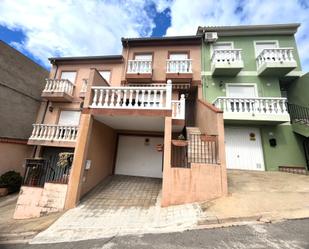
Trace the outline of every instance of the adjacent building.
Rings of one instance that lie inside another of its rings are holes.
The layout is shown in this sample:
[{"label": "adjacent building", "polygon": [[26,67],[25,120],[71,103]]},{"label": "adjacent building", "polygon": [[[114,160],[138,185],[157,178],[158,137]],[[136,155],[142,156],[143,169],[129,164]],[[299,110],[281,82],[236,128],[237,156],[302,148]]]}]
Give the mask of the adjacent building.
[{"label": "adjacent building", "polygon": [[33,156],[33,146],[26,145],[32,130],[32,124],[37,117],[37,113],[41,102],[41,93],[44,87],[44,79],[48,76],[48,72],[43,68],[7,44],[0,40],[0,121],[0,175],[10,170],[20,172],[23,176],[24,170],[24,159]]},{"label": "adjacent building", "polygon": [[[89,57],[51,58],[52,69],[42,92],[43,103],[28,143],[37,147],[34,158],[28,160],[23,189],[16,207],[15,218],[35,217],[46,213],[76,206],[81,198],[101,182],[115,174],[134,176],[162,178],[162,206],[207,200],[227,194],[222,112],[202,99],[201,74],[201,36],[184,36],[180,37],[148,38],[122,38],[123,51],[121,55]],[[74,155],[73,163],[60,168],[57,163],[60,153],[64,155]],[[30,195],[33,200],[30,205],[25,201]]]},{"label": "adjacent building", "polygon": [[[281,25],[258,25],[244,26],[198,27],[197,35],[204,35],[202,46],[202,72],[203,96],[206,101],[210,102],[223,111],[226,151],[227,169],[261,170],[278,170],[282,168],[291,168],[304,169],[306,165],[305,154],[303,150],[302,138],[296,134],[290,123],[290,117],[287,104],[289,94],[289,101],[297,103],[299,98],[307,99],[309,93],[305,91],[307,80],[303,79],[298,51],[294,36],[300,24],[283,24]],[[300,89],[300,79],[303,83],[300,91],[293,91],[297,84]]]}]

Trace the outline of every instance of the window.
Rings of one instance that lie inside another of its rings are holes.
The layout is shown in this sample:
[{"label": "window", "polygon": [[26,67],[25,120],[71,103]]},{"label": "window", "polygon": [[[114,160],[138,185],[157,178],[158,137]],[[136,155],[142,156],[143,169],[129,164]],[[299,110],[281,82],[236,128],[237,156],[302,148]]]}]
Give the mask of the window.
[{"label": "window", "polygon": [[100,75],[108,82],[110,82],[111,71],[103,70],[105,71],[99,71]]},{"label": "window", "polygon": [[255,42],[255,51],[256,57],[259,56],[263,49],[267,49],[278,48],[278,42],[276,41],[259,41]]},{"label": "window", "polygon": [[70,125],[75,126],[79,125],[80,118],[81,112],[79,111],[61,111],[59,118],[58,124],[61,125]]},{"label": "window", "polygon": [[172,60],[183,60],[188,59],[188,54],[186,53],[172,53],[169,55],[169,59]]},{"label": "window", "polygon": [[66,79],[70,81],[70,82],[74,84],[75,82],[76,76],[76,72],[74,71],[64,71],[66,72],[62,72],[61,75],[61,79]]},{"label": "window", "polygon": [[134,59],[137,60],[147,60],[151,61],[152,59],[152,54],[137,54],[139,55],[135,55]]}]

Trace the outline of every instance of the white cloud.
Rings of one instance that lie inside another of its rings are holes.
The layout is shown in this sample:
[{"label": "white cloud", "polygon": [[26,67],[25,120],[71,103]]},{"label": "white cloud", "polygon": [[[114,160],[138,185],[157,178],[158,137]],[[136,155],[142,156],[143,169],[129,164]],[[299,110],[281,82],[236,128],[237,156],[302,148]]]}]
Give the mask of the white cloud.
[{"label": "white cloud", "polygon": [[228,25],[251,24],[264,24],[281,23],[298,22],[302,25],[296,35],[299,52],[302,61],[303,71],[309,71],[309,14],[308,1],[287,0],[283,1],[273,0],[252,0],[248,1],[240,0],[194,0],[190,1],[186,0],[177,0],[170,4],[169,6],[171,10],[171,25],[167,30],[166,35],[191,35],[196,33],[197,26],[211,26]]},{"label": "white cloud", "polygon": [[225,25],[256,24],[298,22],[302,24],[296,36],[300,55],[302,60],[303,69],[309,71],[309,10],[305,3],[309,0],[287,0],[283,1],[273,0],[176,0],[70,0],[51,0],[47,1],[37,0],[1,0],[0,13],[0,24],[14,30],[22,30],[26,37],[22,44],[16,42],[12,44],[18,49],[30,53],[39,60],[48,65],[47,58],[55,55],[66,56],[111,54],[121,52],[121,37],[129,37],[150,36],[155,25],[153,18],[155,14],[145,11],[150,4],[155,4],[156,12],[161,12],[170,7],[171,25],[167,30],[166,35],[191,35],[195,33],[198,26],[213,25],[211,26]]},{"label": "white cloud", "polygon": [[151,35],[152,30],[155,25],[145,10],[145,5],[149,3],[139,0],[119,1],[79,0],[75,1],[67,0],[66,1],[60,0],[47,1],[35,0],[21,0],[17,1],[7,0],[2,0],[0,11],[0,24],[14,30],[20,30],[24,33],[26,38],[22,44],[18,43],[12,43],[17,49],[24,50],[31,54],[46,65],[48,65],[47,58],[55,55],[68,56],[110,54],[121,52],[121,43],[120,38],[124,36],[128,37],[147,36]]}]

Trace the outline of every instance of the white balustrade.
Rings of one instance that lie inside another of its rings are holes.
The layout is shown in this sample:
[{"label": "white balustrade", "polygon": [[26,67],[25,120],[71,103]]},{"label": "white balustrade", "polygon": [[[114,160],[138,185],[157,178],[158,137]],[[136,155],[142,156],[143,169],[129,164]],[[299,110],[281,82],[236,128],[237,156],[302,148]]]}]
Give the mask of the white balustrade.
[{"label": "white balustrade", "polygon": [[266,62],[277,62],[281,63],[288,62],[295,62],[295,60],[293,56],[293,48],[272,48],[268,49],[263,49],[260,54],[256,57],[257,68],[259,68]]},{"label": "white balustrade", "polygon": [[172,84],[170,80],[168,80],[166,85],[154,87],[139,87],[135,86],[113,87],[92,87],[93,96],[90,107],[93,108],[99,108],[140,109],[171,109]]},{"label": "white balustrade", "polygon": [[227,113],[243,113],[262,114],[277,115],[288,114],[287,107],[287,98],[268,97],[246,98],[222,97],[218,97],[213,104],[218,108],[222,110]]},{"label": "white balustrade", "polygon": [[68,142],[72,141],[76,141],[78,129],[78,126],[59,125],[39,124],[33,124],[33,129],[32,133],[30,137],[31,140],[37,140],[58,141],[68,141]]},{"label": "white balustrade", "polygon": [[183,93],[180,100],[172,100],[172,118],[175,119],[185,119],[185,96]]},{"label": "white balustrade", "polygon": [[235,62],[242,61],[242,57],[241,54],[242,50],[240,49],[215,49],[213,52],[211,59],[211,63],[213,64],[218,63],[226,63],[230,64]]},{"label": "white balustrade", "polygon": [[73,95],[73,93],[75,85],[70,81],[66,79],[46,79],[46,84],[44,89],[43,92],[46,93],[60,92],[70,94],[68,95]]},{"label": "white balustrade", "polygon": [[152,60],[128,60],[128,64],[127,73],[132,73],[136,74],[141,73],[146,73],[151,74],[152,72]]},{"label": "white balustrade", "polygon": [[172,60],[168,59],[166,62],[166,72],[169,73],[192,73],[192,60],[190,59]]}]

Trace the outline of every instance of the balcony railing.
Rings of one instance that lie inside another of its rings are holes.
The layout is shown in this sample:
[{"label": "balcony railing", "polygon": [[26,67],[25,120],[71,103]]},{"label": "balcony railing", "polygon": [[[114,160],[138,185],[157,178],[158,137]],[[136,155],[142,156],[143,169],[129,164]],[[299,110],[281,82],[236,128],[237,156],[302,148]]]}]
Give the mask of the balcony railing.
[{"label": "balcony railing", "polygon": [[245,113],[262,114],[277,115],[288,114],[287,109],[287,99],[285,98],[268,97],[248,98],[218,97],[213,104],[218,108],[224,111],[224,113]]},{"label": "balcony railing", "polygon": [[152,60],[128,60],[128,64],[127,73],[136,74],[151,74],[152,72]]},{"label": "balcony railing", "polygon": [[170,81],[166,84],[161,86],[147,87],[96,87],[92,87],[93,95],[91,104],[91,108],[111,108],[118,109],[116,108],[128,109],[171,109],[171,92],[172,86]]},{"label": "balcony railing", "polygon": [[241,49],[215,49],[213,52],[211,59],[211,62],[212,64],[221,63],[231,64],[237,62],[242,62]]},{"label": "balcony railing", "polygon": [[190,59],[184,59],[180,60],[167,60],[166,65],[166,72],[169,73],[192,73],[192,60]]},{"label": "balcony railing", "polygon": [[78,129],[78,126],[60,125],[39,124],[33,124],[33,129],[32,133],[30,137],[30,140],[61,141],[72,142],[76,141]]},{"label": "balcony railing", "polygon": [[293,48],[272,48],[270,49],[263,49],[256,59],[257,66],[258,70],[265,62],[277,62],[282,64],[285,62],[295,62],[295,60],[293,56]]},{"label": "balcony railing", "polygon": [[291,123],[296,123],[309,126],[309,108],[307,107],[302,106],[294,104],[288,104],[288,108],[290,115],[291,119]]},{"label": "balcony railing", "polygon": [[46,79],[46,83],[43,93],[65,93],[69,95],[73,95],[73,93],[75,85],[70,81],[66,79]]},{"label": "balcony railing", "polygon": [[172,118],[175,119],[185,119],[185,96],[183,93],[180,100],[172,100]]}]

